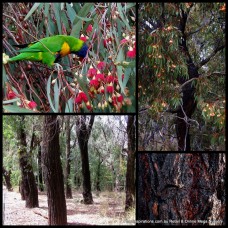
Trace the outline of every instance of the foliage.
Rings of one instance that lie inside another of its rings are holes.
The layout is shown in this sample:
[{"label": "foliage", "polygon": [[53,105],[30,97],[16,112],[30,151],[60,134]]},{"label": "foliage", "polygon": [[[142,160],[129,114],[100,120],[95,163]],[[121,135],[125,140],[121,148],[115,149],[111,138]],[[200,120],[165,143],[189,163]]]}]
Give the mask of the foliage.
[{"label": "foliage", "polygon": [[[202,142],[203,145],[198,146],[192,148],[203,150],[207,148],[215,148],[223,142],[224,145],[225,129],[225,88],[224,84],[225,78],[225,48],[217,52],[206,64],[200,65],[202,61],[210,57],[219,46],[225,42],[225,13],[224,11],[225,3],[143,3],[139,5],[139,70],[139,109],[148,109],[148,112],[153,121],[157,123],[157,130],[167,126],[172,126],[169,121],[170,118],[164,118],[166,112],[173,112],[178,109],[182,103],[182,97],[180,80],[184,81],[188,81],[189,74],[187,66],[187,61],[191,58],[199,70],[200,77],[192,79],[187,82],[194,84],[196,88],[195,95],[195,99],[197,102],[197,110],[190,125],[195,129],[191,132],[199,132],[199,127],[205,131],[200,131],[200,137],[207,135],[210,146]],[[169,137],[175,137],[175,130],[170,128],[165,131],[154,130],[155,136],[159,137],[159,133],[171,136]],[[188,16],[184,35],[181,33],[180,20],[183,14],[187,12]],[[188,41],[186,43],[190,56],[180,49],[180,43],[183,37]],[[142,112],[139,117],[140,122],[144,122],[145,112]],[[210,140],[210,135],[216,135],[216,139]],[[149,125],[144,131],[150,132]],[[204,128],[205,124],[210,127]],[[144,136],[150,134],[145,132]],[[162,123],[158,123],[163,119]]]},{"label": "foliage", "polygon": [[[136,73],[135,66],[136,46],[135,25],[135,3],[24,3],[3,3],[3,43],[4,51],[8,55],[12,56],[16,54],[14,44],[21,44],[30,43],[45,37],[61,34],[71,35],[79,38],[85,41],[89,47],[89,53],[82,63],[74,57],[70,56],[61,59],[61,63],[63,70],[56,72],[39,63],[23,62],[10,63],[3,66],[4,106],[5,112],[20,112],[24,111],[43,112],[98,112],[135,112],[135,89]],[[5,54],[4,61],[7,61]]]}]

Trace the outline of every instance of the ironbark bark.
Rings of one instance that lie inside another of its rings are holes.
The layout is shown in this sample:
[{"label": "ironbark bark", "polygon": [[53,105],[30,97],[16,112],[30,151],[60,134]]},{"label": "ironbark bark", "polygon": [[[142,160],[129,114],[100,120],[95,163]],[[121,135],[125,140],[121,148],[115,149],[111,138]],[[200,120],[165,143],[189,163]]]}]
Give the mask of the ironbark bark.
[{"label": "ironbark bark", "polygon": [[138,200],[137,209],[138,213],[137,220],[148,220],[153,225],[155,225],[155,219],[159,223],[173,225],[172,221],[176,221],[175,225],[191,224],[198,225],[202,225],[201,220],[205,221],[204,225],[225,225],[225,180],[226,158],[224,153],[182,154],[178,153],[172,154],[144,153],[140,153],[138,157]]},{"label": "ironbark bark", "polygon": [[8,191],[12,191],[12,186],[10,178],[11,174],[11,170],[7,171],[4,167],[2,167],[3,175],[5,180],[6,186]]},{"label": "ironbark bark", "polygon": [[135,134],[135,130],[136,132],[135,125],[135,118],[137,118],[133,115],[129,115],[131,116],[128,116],[127,126],[128,144],[128,153],[127,162],[126,181],[126,193],[125,210],[129,210],[130,208],[134,207],[135,189],[135,182],[134,178],[135,170],[135,148],[136,150],[135,143],[135,139],[136,141]]},{"label": "ironbark bark", "polygon": [[33,171],[32,166],[30,163],[30,154],[28,154],[26,148],[27,148],[26,137],[24,126],[25,121],[24,116],[19,116],[19,125],[17,131],[18,144],[19,150],[18,148],[19,161],[21,173],[21,178],[22,178],[21,182],[20,189],[22,200],[26,200],[26,207],[31,208],[37,207],[39,206],[38,199],[38,192]]},{"label": "ironbark bark", "polygon": [[42,171],[41,156],[41,147],[39,144],[38,151],[38,187],[41,192],[44,190],[43,181]]},{"label": "ironbark bark", "polygon": [[66,116],[66,178],[65,176],[66,182],[66,197],[67,199],[71,199],[73,198],[72,195],[72,191],[70,181],[70,166],[71,168],[70,161],[71,163],[70,158],[70,134],[71,130],[70,125],[70,116]]},{"label": "ironbark bark", "polygon": [[48,207],[48,225],[66,225],[67,223],[66,200],[65,202],[64,185],[63,174],[60,157],[59,133],[59,126],[58,121],[56,115],[46,115],[44,118],[43,130],[42,161],[42,166],[44,174],[44,178],[47,189]]},{"label": "ironbark bark", "polygon": [[93,200],[91,190],[90,171],[89,167],[88,148],[88,142],[92,128],[94,121],[95,116],[91,116],[90,119],[88,126],[86,123],[86,116],[79,116],[79,118],[77,120],[77,134],[80,151],[81,157],[82,166],[83,186],[83,200],[84,204],[92,204],[93,202]]}]

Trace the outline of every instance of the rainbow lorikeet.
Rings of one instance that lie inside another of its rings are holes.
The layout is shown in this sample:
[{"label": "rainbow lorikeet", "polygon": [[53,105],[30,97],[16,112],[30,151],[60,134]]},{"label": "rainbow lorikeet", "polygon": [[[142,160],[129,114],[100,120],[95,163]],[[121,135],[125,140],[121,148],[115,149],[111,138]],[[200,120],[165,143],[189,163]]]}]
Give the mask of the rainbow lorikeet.
[{"label": "rainbow lorikeet", "polygon": [[55,36],[47,37],[35,42],[29,44],[15,45],[13,45],[17,47],[24,48],[19,50],[20,54],[16,56],[9,59],[10,62],[17,61],[26,60],[35,61],[39,61],[49,66],[51,66],[61,58],[71,53],[76,55],[81,58],[85,58],[86,55],[88,50],[88,46],[83,41],[72,36],[62,35],[57,35]]}]

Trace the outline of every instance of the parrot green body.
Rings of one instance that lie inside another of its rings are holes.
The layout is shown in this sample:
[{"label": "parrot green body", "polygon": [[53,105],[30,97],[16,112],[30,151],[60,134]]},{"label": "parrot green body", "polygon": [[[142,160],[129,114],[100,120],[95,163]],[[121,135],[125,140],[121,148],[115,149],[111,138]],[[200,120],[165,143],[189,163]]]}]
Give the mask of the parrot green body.
[{"label": "parrot green body", "polygon": [[34,42],[30,44],[16,45],[14,46],[21,47],[26,47],[20,50],[19,49],[20,54],[16,56],[9,59],[10,62],[17,61],[26,60],[35,61],[39,61],[49,66],[51,66],[62,57],[63,57],[71,53],[75,54],[82,58],[86,56],[88,49],[87,45],[81,40],[76,38],[72,36],[62,35],[57,35],[50,37],[44,38],[39,41]]}]

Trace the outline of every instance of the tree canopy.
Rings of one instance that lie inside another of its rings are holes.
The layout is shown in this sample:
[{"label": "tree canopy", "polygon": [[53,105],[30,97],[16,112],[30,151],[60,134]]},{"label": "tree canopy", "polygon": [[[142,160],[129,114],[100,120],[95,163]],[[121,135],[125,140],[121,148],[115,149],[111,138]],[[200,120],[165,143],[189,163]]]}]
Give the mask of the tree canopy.
[{"label": "tree canopy", "polygon": [[[188,144],[191,145],[191,150],[219,150],[224,149],[225,131],[225,7],[225,3],[141,3],[139,7],[139,90],[139,133],[140,131],[139,144],[140,148],[156,150],[184,150],[189,149]],[[191,135],[191,141],[189,135]]]}]

